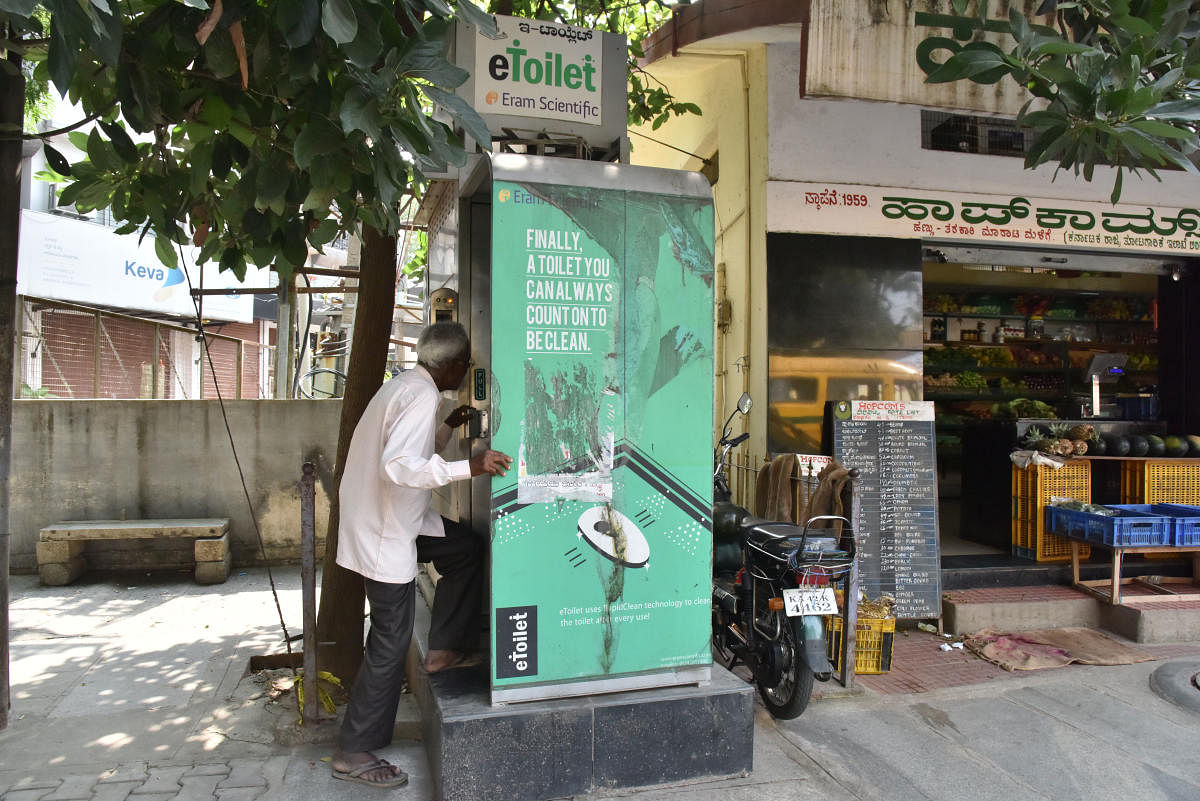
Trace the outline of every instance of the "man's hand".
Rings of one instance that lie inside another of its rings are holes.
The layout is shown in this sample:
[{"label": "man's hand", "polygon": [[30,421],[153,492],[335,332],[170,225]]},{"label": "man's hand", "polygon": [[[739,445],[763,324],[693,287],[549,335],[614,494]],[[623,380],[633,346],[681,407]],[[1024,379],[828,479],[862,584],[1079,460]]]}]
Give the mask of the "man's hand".
[{"label": "man's hand", "polygon": [[502,452],[491,450],[486,450],[470,458],[469,462],[472,477],[486,474],[504,476],[512,464],[512,458]]},{"label": "man's hand", "polygon": [[445,425],[451,428],[455,428],[466,424],[476,412],[470,405],[462,405],[453,410],[444,421]]}]

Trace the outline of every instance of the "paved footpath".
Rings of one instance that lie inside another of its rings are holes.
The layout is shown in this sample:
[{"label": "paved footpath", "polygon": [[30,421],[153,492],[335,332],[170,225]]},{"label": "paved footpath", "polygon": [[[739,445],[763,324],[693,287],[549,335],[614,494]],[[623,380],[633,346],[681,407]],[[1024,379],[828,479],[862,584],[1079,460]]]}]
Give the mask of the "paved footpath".
[{"label": "paved footpath", "polygon": [[[264,677],[247,673],[249,657],[285,651],[265,569],[236,571],[227,584],[201,588],[185,576],[86,578],[66,588],[41,587],[34,576],[10,577],[12,706],[9,728],[0,733],[0,801],[233,801],[390,798],[432,801],[433,790],[423,744],[401,739],[380,753],[410,773],[410,785],[399,791],[379,791],[331,779],[325,746],[281,746],[274,739],[275,728],[295,715],[294,697],[287,693],[274,702]],[[797,721],[775,722],[759,707],[756,723],[754,772],[747,777],[597,791],[576,801],[634,798],[650,801],[837,801],[1051,801],[1196,801],[1200,794],[1200,711],[1158,696],[1150,688],[1150,676],[1168,660],[1187,677],[1200,670],[1200,644],[1183,644],[1170,659],[1118,667],[1070,667],[921,693],[884,695],[875,693],[816,701]],[[288,568],[274,571],[287,624],[294,634],[302,617],[298,571]]]}]

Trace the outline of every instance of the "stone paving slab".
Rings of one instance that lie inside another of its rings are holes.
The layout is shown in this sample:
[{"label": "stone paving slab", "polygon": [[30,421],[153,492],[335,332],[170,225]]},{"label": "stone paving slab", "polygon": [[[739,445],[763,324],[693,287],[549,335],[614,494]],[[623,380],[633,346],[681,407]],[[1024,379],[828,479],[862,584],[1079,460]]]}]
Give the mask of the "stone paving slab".
[{"label": "stone paving slab", "polygon": [[49,795],[45,797],[44,801],[80,801],[90,798],[98,777],[85,775],[71,775],[64,777],[59,786]]},{"label": "stone paving slab", "polygon": [[92,797],[92,801],[126,801],[133,789],[141,784],[138,782],[106,782],[96,784]]},{"label": "stone paving slab", "polygon": [[146,801],[140,796],[159,793],[177,794],[181,787],[180,780],[185,772],[189,769],[189,766],[170,766],[168,767],[153,767],[149,768],[146,780],[140,786],[133,790],[132,795],[138,797],[137,801]]}]

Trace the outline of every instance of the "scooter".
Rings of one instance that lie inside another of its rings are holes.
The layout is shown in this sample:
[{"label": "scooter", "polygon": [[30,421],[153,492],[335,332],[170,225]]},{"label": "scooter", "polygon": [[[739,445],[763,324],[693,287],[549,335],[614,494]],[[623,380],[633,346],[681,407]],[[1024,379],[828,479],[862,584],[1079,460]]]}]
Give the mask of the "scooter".
[{"label": "scooter", "polygon": [[[839,612],[832,584],[848,576],[855,556],[849,519],[829,514],[812,517],[802,526],[757,518],[732,502],[728,479],[729,452],[749,437],[748,433],[733,437],[730,425],[736,414],[748,414],[752,404],[750,396],[744,393],[725,423],[714,462],[714,556],[712,606],[712,648],[714,660],[730,670],[740,662],[749,668],[764,705],[775,718],[790,719],[802,714],[809,702],[815,680],[828,681],[834,669],[827,656],[824,617]],[[811,527],[821,521],[843,521],[843,534],[839,537],[829,528]]]}]

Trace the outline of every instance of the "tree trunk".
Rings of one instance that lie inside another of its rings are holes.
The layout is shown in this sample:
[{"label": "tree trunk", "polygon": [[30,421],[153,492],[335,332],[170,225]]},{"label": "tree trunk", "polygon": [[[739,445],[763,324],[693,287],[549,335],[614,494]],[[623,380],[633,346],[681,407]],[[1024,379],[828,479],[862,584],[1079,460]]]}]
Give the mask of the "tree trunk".
[{"label": "tree trunk", "polygon": [[17,266],[20,216],[20,199],[22,142],[18,133],[23,127],[25,78],[20,71],[20,58],[11,54],[8,61],[17,68],[15,77],[0,69],[0,130],[16,130],[0,137],[0,731],[7,727],[11,705],[10,682],[8,583],[10,538],[9,523],[9,482],[10,478]]},{"label": "tree trunk", "polygon": [[382,383],[390,342],[395,295],[397,239],[364,226],[357,307],[340,420],[337,457],[334,469],[334,489],[331,494],[320,603],[317,623],[318,641],[326,644],[319,648],[319,667],[332,673],[348,685],[356,675],[362,660],[364,624],[364,588],[361,576],[336,564],[339,512],[338,490],[353,432],[365,408]]}]

